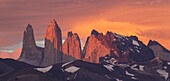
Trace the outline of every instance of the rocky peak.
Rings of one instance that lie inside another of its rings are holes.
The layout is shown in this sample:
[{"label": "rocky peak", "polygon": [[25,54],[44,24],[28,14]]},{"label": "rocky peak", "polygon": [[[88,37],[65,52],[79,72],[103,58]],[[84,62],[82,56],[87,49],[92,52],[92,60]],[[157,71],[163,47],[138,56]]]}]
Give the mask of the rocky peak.
[{"label": "rocky peak", "polygon": [[109,31],[108,30],[105,36],[105,37],[107,40],[111,40],[115,41],[116,38],[115,37],[113,33]]},{"label": "rocky peak", "polygon": [[[120,62],[126,63],[132,60],[133,58],[133,61],[147,61],[154,58],[154,56],[152,50],[150,49],[140,41],[138,39],[136,36],[129,36],[131,37],[121,35],[114,33],[108,31],[105,35],[98,33],[96,34],[97,31],[93,31],[93,32],[89,37],[88,41],[87,41],[85,46],[83,50],[84,53],[82,54],[85,54],[85,58],[84,60],[92,62],[96,62],[97,63],[99,62],[99,58],[104,56],[108,54],[110,54],[113,56],[116,56],[117,60]],[[110,53],[110,49],[113,52],[111,53]],[[98,36],[93,36],[93,35],[97,35]]]},{"label": "rocky peak", "polygon": [[23,48],[32,47],[36,48],[34,47],[36,47],[34,36],[33,29],[31,25],[29,24],[28,24],[25,31],[24,31],[23,44]]},{"label": "rocky peak", "polygon": [[72,37],[73,35],[72,31],[68,32],[67,38],[68,37]]},{"label": "rocky peak", "polygon": [[62,61],[62,52],[61,48],[62,44],[62,40],[61,36],[62,38],[61,30],[56,21],[53,19],[50,23],[50,25],[48,26],[45,38],[45,48],[44,52],[45,51],[43,63],[43,64],[41,65],[46,66],[58,63]]},{"label": "rocky peak", "polygon": [[[50,22],[50,25],[48,27],[46,33],[45,39],[47,39],[50,40],[52,43],[54,40],[53,40],[54,38],[60,38],[60,37],[58,37],[59,35],[61,35],[61,30],[57,23],[54,19]],[[57,35],[58,35],[58,36]]]},{"label": "rocky peak", "polygon": [[91,35],[97,36],[99,33],[97,31],[93,29],[91,32]]},{"label": "rocky peak", "polygon": [[107,31],[106,36],[109,35],[114,34],[110,31]]},{"label": "rocky peak", "polygon": [[154,46],[158,46],[162,48],[164,52],[170,52],[168,49],[167,49],[157,41],[153,40],[149,40],[148,45],[146,46],[150,47]]},{"label": "rocky peak", "polygon": [[77,33],[74,33],[72,36],[73,39],[80,41],[80,39]]},{"label": "rocky peak", "polygon": [[98,63],[99,61],[99,57],[103,56],[111,51],[105,46],[103,45],[107,42],[103,41],[105,40],[103,34],[99,33],[95,30],[92,30],[91,34],[87,39],[87,40],[85,44],[85,46],[83,50],[83,55],[85,55],[84,58],[85,61],[93,62]]},{"label": "rocky peak", "polygon": [[130,36],[131,39],[138,40],[138,37],[136,36]]},{"label": "rocky peak", "polygon": [[157,42],[158,41],[153,40],[149,40],[148,45],[148,46],[157,45],[162,45]]},{"label": "rocky peak", "polygon": [[149,40],[148,47],[153,50],[155,56],[160,58],[162,60],[166,61],[170,61],[170,51],[163,46],[158,42],[157,41]]},{"label": "rocky peak", "polygon": [[25,31],[29,32],[33,32],[33,30],[32,25],[28,24]]},{"label": "rocky peak", "polygon": [[80,39],[77,33],[72,34],[74,33],[71,32],[68,32],[68,36],[63,45],[62,44],[63,58],[64,63],[65,61],[69,61],[77,59],[81,59],[81,53],[82,55],[81,46]]},{"label": "rocky peak", "polygon": [[31,25],[29,23],[28,26],[27,26],[25,31],[24,32],[23,42],[23,46],[21,54],[18,60],[21,61],[31,64],[31,65],[40,66],[41,63],[43,58],[42,59],[44,51],[43,50],[39,50],[40,47],[37,47],[35,41],[33,29]]}]

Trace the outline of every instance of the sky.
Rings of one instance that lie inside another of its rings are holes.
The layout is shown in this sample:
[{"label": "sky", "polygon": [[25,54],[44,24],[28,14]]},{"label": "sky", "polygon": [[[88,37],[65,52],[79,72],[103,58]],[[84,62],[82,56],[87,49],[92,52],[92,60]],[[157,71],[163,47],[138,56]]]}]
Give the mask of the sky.
[{"label": "sky", "polygon": [[92,29],[96,29],[96,30],[105,34],[107,30],[124,35],[130,36],[131,35],[137,35],[146,45],[150,39],[155,40],[162,44],[166,48],[170,49],[170,44],[168,44],[170,40],[170,0],[0,0],[0,53],[0,57],[9,57],[16,58],[19,56],[22,45],[23,33],[27,25],[27,24],[31,24],[33,27],[36,41],[38,45],[43,47],[44,39],[46,30],[51,20],[54,19],[56,20],[62,31],[63,41],[66,37],[68,31],[77,32],[80,38],[84,46],[87,36],[89,36]]}]

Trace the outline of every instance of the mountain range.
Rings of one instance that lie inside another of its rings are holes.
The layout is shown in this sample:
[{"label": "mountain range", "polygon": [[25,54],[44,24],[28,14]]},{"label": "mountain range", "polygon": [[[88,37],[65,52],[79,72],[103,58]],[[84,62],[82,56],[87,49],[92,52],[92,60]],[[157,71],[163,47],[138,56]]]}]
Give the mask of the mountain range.
[{"label": "mountain range", "polygon": [[68,32],[67,37],[62,45],[62,32],[57,22],[53,19],[47,29],[46,34],[44,39],[45,41],[45,46],[44,48],[37,46],[35,41],[33,27],[29,23],[24,32],[23,39],[23,43],[22,50],[20,56],[17,60],[9,59],[0,59],[0,81],[88,81],[146,81],[170,81],[169,77],[170,69],[170,51],[156,41],[152,40],[149,41],[148,45],[146,45],[135,36],[125,36],[109,31],[105,34],[99,32],[95,30],[92,30],[90,36],[88,36],[83,49],[81,49],[81,42],[78,34],[71,31]]}]

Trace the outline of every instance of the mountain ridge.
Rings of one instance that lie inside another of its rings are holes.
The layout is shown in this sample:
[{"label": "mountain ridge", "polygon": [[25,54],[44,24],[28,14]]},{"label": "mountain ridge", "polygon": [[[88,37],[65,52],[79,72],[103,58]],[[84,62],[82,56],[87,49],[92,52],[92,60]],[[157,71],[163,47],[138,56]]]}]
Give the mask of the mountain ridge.
[{"label": "mountain ridge", "polygon": [[78,34],[71,31],[67,32],[67,37],[63,44],[61,43],[62,39],[62,32],[56,21],[53,19],[47,29],[45,39],[45,47],[43,48],[37,46],[35,41],[33,29],[30,24],[27,25],[26,30],[24,30],[23,42],[23,46],[21,54],[18,60],[10,59],[0,59],[0,81],[88,81],[146,81],[170,81],[170,52],[158,42],[150,40],[147,46],[141,41],[139,40],[137,36],[125,36],[109,31],[108,30],[106,34],[100,33],[94,29],[91,32],[90,36],[88,36],[83,49],[81,49],[81,42]]},{"label": "mountain ridge", "polygon": [[[67,37],[63,44],[61,43],[62,37],[62,32],[55,19],[53,19],[47,29],[45,37],[45,46],[41,51],[42,55],[40,56],[42,57],[41,60],[38,60],[39,64],[35,63],[30,63],[30,64],[38,66],[47,66],[62,62],[72,61],[77,59],[87,61],[87,62],[100,63],[105,57],[110,56],[111,58],[114,57],[117,62],[122,63],[129,63],[134,61],[139,62],[151,60],[155,58],[155,53],[153,49],[151,49],[149,45],[146,45],[135,36],[125,36],[109,31],[104,35],[103,33],[100,33],[94,29],[91,31],[91,35],[87,37],[87,39],[84,46],[84,49],[81,49],[81,42],[79,37],[77,33],[72,33],[72,31],[71,31],[67,33]],[[36,45],[33,41],[33,46],[37,46]],[[23,43],[23,47],[24,45],[26,43]],[[36,60],[37,60],[37,58],[33,59]],[[30,26],[32,25],[28,25],[28,27]],[[32,27],[31,30],[33,31]],[[35,36],[30,35],[33,37]]]}]

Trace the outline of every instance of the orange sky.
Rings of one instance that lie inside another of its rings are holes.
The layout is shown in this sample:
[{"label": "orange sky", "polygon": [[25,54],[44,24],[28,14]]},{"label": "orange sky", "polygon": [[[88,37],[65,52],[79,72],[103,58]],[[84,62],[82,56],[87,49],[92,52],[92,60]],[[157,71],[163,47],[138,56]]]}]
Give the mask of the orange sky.
[{"label": "orange sky", "polygon": [[164,46],[170,50],[170,44],[167,44],[170,40],[170,2],[169,0],[47,0],[49,1],[35,0],[24,1],[22,0],[0,0],[0,38],[0,52],[5,52],[9,51],[11,52],[18,48],[22,48],[22,40],[23,32],[28,23],[32,24],[34,29],[35,37],[38,43],[38,45],[43,46],[43,43],[45,32],[49,24],[52,19],[56,19],[62,31],[63,36],[64,40],[68,31],[72,31],[78,33],[84,44],[86,40],[87,36],[89,36],[92,29],[96,29],[97,31],[105,33],[106,31],[110,31],[121,34],[126,35],[137,35],[146,45],[149,39],[155,40],[159,42]]}]

